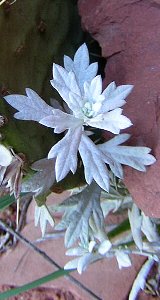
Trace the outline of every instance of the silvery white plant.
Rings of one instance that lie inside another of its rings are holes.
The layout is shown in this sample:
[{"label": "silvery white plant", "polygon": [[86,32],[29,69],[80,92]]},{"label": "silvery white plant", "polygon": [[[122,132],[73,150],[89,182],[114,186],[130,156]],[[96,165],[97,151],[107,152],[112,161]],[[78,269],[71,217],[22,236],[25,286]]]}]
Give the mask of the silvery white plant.
[{"label": "silvery white plant", "polygon": [[0,166],[3,167],[7,167],[11,164],[13,157],[13,156],[10,150],[3,145],[0,144],[0,155],[1,153],[0,158]]},{"label": "silvery white plant", "polygon": [[10,194],[10,195],[14,194],[15,198],[18,199],[20,194],[21,188],[22,178],[23,174],[22,173],[23,161],[20,156],[16,155],[12,149],[9,149],[3,145],[0,144],[0,194],[5,194],[7,190]]},{"label": "silvery white plant", "polygon": [[36,197],[40,195],[48,194],[50,190],[51,186],[53,186],[53,185],[55,181],[55,173],[53,172],[55,165],[55,161],[54,159],[50,159],[44,158],[45,159],[41,159],[35,162],[31,165],[31,169],[34,171],[36,171],[36,173],[27,180],[24,181],[21,187],[21,192],[30,192],[34,193],[35,198]]},{"label": "silvery white plant", "polygon": [[[87,184],[79,190],[75,189],[71,195],[62,203],[48,207],[47,204],[35,208],[35,225],[40,224],[43,238],[45,234],[47,222],[58,231],[64,232],[64,242],[67,249],[67,255],[76,256],[76,258],[68,262],[65,269],[76,268],[80,274],[87,268],[89,264],[100,259],[115,257],[120,268],[131,266],[130,254],[140,254],[149,257],[149,261],[158,261],[158,253],[160,245],[159,236],[157,232],[155,223],[148,217],[133,203],[131,195],[127,193],[121,193],[124,189],[121,184],[117,185],[117,178],[123,179],[123,170],[122,165],[127,165],[140,171],[146,171],[146,166],[154,163],[155,159],[150,153],[151,149],[146,147],[137,147],[122,145],[130,138],[130,134],[120,133],[121,129],[126,129],[132,125],[131,121],[122,114],[122,106],[126,103],[125,99],[133,89],[133,85],[122,85],[117,87],[114,81],[102,91],[102,77],[97,75],[98,63],[89,64],[89,53],[85,43],[76,52],[73,60],[67,56],[64,56],[64,68],[53,63],[53,78],[50,83],[57,90],[64,102],[63,108],[54,98],[49,106],[35,91],[26,88],[26,96],[20,95],[8,95],[4,99],[18,111],[13,115],[16,119],[35,121],[47,127],[54,128],[54,133],[58,134],[64,132],[64,137],[49,150],[48,157],[32,163],[31,168],[35,173],[21,184],[21,192],[32,194],[35,199],[42,196],[46,197],[51,191],[53,184],[65,178],[70,171],[74,174],[77,170],[78,156],[79,152],[84,168],[85,179]],[[105,224],[104,220],[110,212],[118,212],[125,209],[129,209],[128,213],[131,231],[125,238],[118,237],[116,241],[110,238],[112,231],[118,228],[118,224],[111,228]],[[0,144],[0,160],[1,170],[6,170],[13,164],[13,158],[9,150]],[[93,142],[92,137],[96,128],[107,130],[116,136],[105,142]],[[130,299],[135,299],[139,289],[144,287],[144,280],[150,267],[146,266],[140,274],[143,284],[134,284]],[[62,213],[61,221],[57,224],[53,219],[54,212]],[[136,248],[131,249],[127,246],[129,242],[134,242]]]},{"label": "silvery white plant", "polygon": [[[63,215],[60,222],[56,226],[54,230],[65,231],[65,246],[68,248],[73,247],[78,241],[79,247],[72,250],[67,251],[67,255],[71,255],[82,256],[88,253],[90,258],[96,254],[98,254],[98,259],[106,257],[116,256],[120,268],[129,266],[131,262],[128,256],[131,253],[144,255],[154,257],[157,262],[158,258],[158,248],[160,244],[160,238],[156,227],[156,223],[148,217],[134,204],[131,196],[125,194],[120,196],[119,192],[112,188],[111,193],[103,192],[94,181],[90,186],[85,187],[82,191],[67,198],[60,204],[51,206],[50,211],[53,212],[63,213]],[[131,233],[128,237],[128,240],[125,244],[124,236],[111,242],[109,239],[110,234],[119,224],[114,227],[109,228],[107,224],[104,221],[104,216],[106,217],[108,213],[107,207],[109,207],[109,211],[120,213],[128,208]],[[132,241],[135,243],[136,247],[130,250],[127,244]],[[153,246],[155,250],[150,251]],[[148,241],[143,240],[144,236]],[[74,263],[78,263],[78,258]]]},{"label": "silvery white plant", "polygon": [[149,258],[143,265],[138,274],[134,282],[129,295],[129,300],[136,300],[139,292],[141,289],[143,290],[145,286],[147,276],[154,264],[154,260],[153,258]]},{"label": "silvery white plant", "polygon": [[[26,90],[27,96],[17,95],[9,95],[4,98],[8,103],[19,111],[14,115],[16,119],[37,121],[45,126],[53,128],[55,133],[60,133],[65,132],[64,137],[56,144],[51,149],[48,154],[48,159],[56,158],[55,167],[56,182],[62,180],[70,172],[75,173],[77,168],[77,152],[79,151],[84,167],[85,179],[89,185],[94,179],[102,189],[109,191],[109,177],[106,162],[117,177],[123,178],[123,172],[121,164],[125,164],[141,171],[145,171],[145,165],[150,165],[155,162],[155,158],[149,153],[150,149],[146,147],[133,147],[121,146],[130,136],[126,134],[119,134],[121,129],[129,128],[132,124],[128,118],[122,114],[122,106],[126,103],[125,99],[130,93],[133,87],[132,85],[123,85],[116,87],[115,81],[111,83],[102,92],[102,78],[97,73],[98,63],[89,64],[89,52],[85,43],[77,50],[73,60],[67,56],[64,56],[64,68],[54,63],[53,66],[53,78],[51,81],[52,86],[57,90],[67,106],[67,113],[62,109],[52,107],[39,97],[36,92],[28,88]],[[97,145],[88,137],[88,132],[85,130],[88,126],[94,128],[98,128],[106,130],[118,136],[105,143]]]},{"label": "silvery white plant", "polygon": [[39,222],[40,224],[42,235],[42,237],[44,237],[47,225],[47,221],[53,228],[54,226],[54,221],[49,211],[47,206],[45,205],[40,206],[40,207],[36,205],[35,208],[35,226],[37,226]]},{"label": "silvery white plant", "polygon": [[[68,247],[73,246],[75,239],[75,235],[79,241],[78,246],[65,251],[67,256],[77,256],[70,261],[63,267],[66,269],[76,269],[80,274],[86,270],[90,264],[102,259],[108,259],[112,257],[116,258],[119,268],[126,267],[124,268],[130,267],[132,263],[131,258],[131,254],[138,254],[149,258],[140,270],[133,284],[129,297],[130,300],[136,300],[139,291],[144,289],[147,277],[154,263],[159,263],[160,237],[158,233],[156,223],[150,218],[145,215],[134,203],[130,195],[120,195],[117,191],[112,188],[110,193],[102,192],[96,200],[94,206],[102,210],[102,213],[105,214],[105,209],[108,201],[109,210],[116,213],[120,210],[124,210],[128,207],[128,211],[131,231],[128,235],[128,239],[124,239],[124,234],[122,234],[122,238],[117,237],[113,239],[108,237],[111,236],[112,231],[115,231],[116,227],[119,228],[119,224],[112,228],[110,228],[101,221],[100,212],[98,215],[91,211],[86,203],[93,202],[94,196],[93,190],[98,188],[92,184],[89,188],[88,193],[85,193],[85,189],[80,193],[82,198],[77,195],[73,195],[60,204],[55,210],[61,211],[65,212],[62,218],[56,229],[62,230],[66,229],[65,234],[65,240],[70,242],[65,246]],[[84,214],[90,214],[87,223],[88,228],[87,232],[88,238],[84,239],[86,232],[86,226],[81,225],[82,219],[79,214],[81,205],[85,206]],[[74,230],[72,227],[72,234],[68,235],[68,228],[72,226],[72,220],[74,220]],[[87,197],[91,196],[91,197],[87,202]],[[112,206],[109,204],[112,198]],[[122,200],[123,197],[124,203]]]}]

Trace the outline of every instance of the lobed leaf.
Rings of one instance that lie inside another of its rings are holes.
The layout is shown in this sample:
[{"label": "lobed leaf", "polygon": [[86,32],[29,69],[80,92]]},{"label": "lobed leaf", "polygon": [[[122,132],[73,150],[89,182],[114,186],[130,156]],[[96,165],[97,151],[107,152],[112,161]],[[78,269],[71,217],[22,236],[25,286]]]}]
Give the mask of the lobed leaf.
[{"label": "lobed leaf", "polygon": [[103,129],[111,132],[115,134],[119,134],[120,130],[123,129],[130,127],[132,124],[130,120],[125,116],[121,115],[122,113],[122,109],[118,108],[115,109],[109,112],[101,114],[99,114],[96,116],[88,120],[87,119],[87,124],[93,127]]},{"label": "lobed leaf", "polygon": [[16,119],[27,120],[39,121],[43,118],[49,115],[52,115],[52,110],[54,109],[50,106],[35,92],[32,89],[26,88],[26,92],[27,96],[19,95],[15,94],[6,96],[4,98],[10,105],[19,111],[20,112],[15,113],[14,116]]},{"label": "lobed leaf", "polygon": [[133,88],[133,85],[123,85],[116,87],[115,82],[111,82],[103,92],[102,95],[106,96],[105,97],[105,101],[104,101],[100,111],[100,113],[104,113],[111,110],[115,109],[122,106],[127,102],[125,100],[128,95],[129,95]]},{"label": "lobed leaf", "polygon": [[54,183],[55,179],[55,173],[54,169],[55,165],[55,161],[54,159],[50,159],[44,158],[32,164],[31,168],[37,172],[30,178],[24,181],[23,182],[21,188],[21,192],[31,192],[35,193],[36,196],[43,194],[49,191],[49,190]]},{"label": "lobed leaf", "polygon": [[[104,220],[103,214],[100,205],[100,198],[101,190],[97,184],[94,181],[90,186],[86,187],[83,191],[78,194],[72,196],[65,200],[60,206],[64,208],[64,214],[61,221],[55,229],[66,229],[65,239],[65,243],[66,247],[70,247],[74,244],[76,240],[80,239],[85,245],[88,244],[89,234],[89,220],[91,216],[95,221],[99,226],[99,228],[103,226]],[[60,223],[60,228],[59,226]]]},{"label": "lobed leaf", "polygon": [[79,274],[82,274],[83,271],[85,271],[89,264],[90,264],[96,261],[101,258],[101,255],[96,253],[92,253],[85,251],[87,253],[82,254],[79,258],[76,258],[68,262],[64,267],[65,270],[72,269],[76,268]]},{"label": "lobed leaf", "polygon": [[137,146],[138,147],[128,146],[120,146],[119,144],[123,143],[124,141],[128,139],[129,136],[125,134],[121,134],[111,139],[111,140],[99,145],[98,146],[99,149],[112,160],[109,164],[114,174],[120,178],[123,178],[123,171],[121,165],[122,164],[127,165],[140,171],[144,171],[146,170],[145,166],[153,164],[156,160],[153,155],[152,155],[148,153],[152,150],[150,148]]},{"label": "lobed leaf", "polygon": [[89,65],[89,56],[88,49],[85,43],[84,45],[80,46],[76,53],[75,52],[74,60],[67,56],[64,56],[64,66],[65,68],[68,72],[73,71],[76,77],[77,82],[81,90],[81,92],[83,92],[84,82],[89,82],[96,76],[98,69],[98,65],[96,62]]},{"label": "lobed leaf", "polygon": [[57,144],[53,146],[48,154],[48,158],[56,158],[55,170],[56,174],[56,180],[59,181],[63,179],[69,172],[71,170],[73,174],[76,172],[77,166],[77,153],[81,137],[82,132],[82,128],[80,127],[79,127],[77,128],[72,129],[74,128],[69,129],[67,133],[64,138],[60,140]]},{"label": "lobed leaf", "polygon": [[44,237],[46,231],[47,223],[48,222],[53,228],[54,226],[54,221],[49,211],[49,210],[46,205],[43,205],[39,207],[36,204],[35,209],[35,216],[34,214],[35,220],[35,226],[37,226],[40,221],[40,226],[42,234],[42,237]]},{"label": "lobed leaf", "polygon": [[108,162],[107,158],[105,158],[103,154],[91,140],[84,134],[83,133],[79,146],[79,150],[84,166],[85,178],[87,183],[91,185],[92,180],[94,179],[101,188],[107,191],[109,191],[109,179],[107,167],[106,167],[105,163],[106,159]]},{"label": "lobed leaf", "polygon": [[[88,243],[89,225],[89,219],[91,215],[95,212],[100,210],[101,212],[100,203],[100,195],[101,191],[99,187],[93,182],[92,184],[77,195],[73,196],[70,197],[70,198],[72,202],[72,197],[77,198],[78,200],[78,204],[75,209],[70,216],[69,224],[66,231],[65,238],[65,243],[66,247],[71,247],[77,239],[82,238],[84,243]],[[102,223],[103,214],[99,214],[100,223]]]},{"label": "lobed leaf", "polygon": [[64,229],[68,228],[69,225],[72,218],[72,214],[75,212],[75,208],[73,207],[69,208],[71,209],[67,208],[66,208],[61,220],[55,227],[56,230],[66,230]]},{"label": "lobed leaf", "polygon": [[70,109],[72,110],[72,104],[69,98],[69,93],[72,92],[80,96],[81,94],[79,87],[77,83],[75,75],[73,71],[68,72],[62,67],[56,64],[53,64],[53,80],[51,80],[51,83],[53,87],[57,90],[60,95],[64,100],[67,104]]},{"label": "lobed leaf", "polygon": [[56,133],[60,133],[66,130],[66,129],[75,128],[78,126],[82,126],[83,125],[82,120],[76,118],[72,115],[66,113],[58,109],[54,109],[53,108],[52,115],[46,117],[40,120],[39,123],[45,126],[52,128],[54,128],[54,132]]},{"label": "lobed leaf", "polygon": [[84,84],[84,91],[86,99],[95,99],[95,102],[99,102],[99,96],[100,98],[100,99],[104,100],[105,99],[104,96],[101,95],[102,91],[102,77],[99,75],[97,75],[97,76],[93,78],[91,82],[86,81]]}]

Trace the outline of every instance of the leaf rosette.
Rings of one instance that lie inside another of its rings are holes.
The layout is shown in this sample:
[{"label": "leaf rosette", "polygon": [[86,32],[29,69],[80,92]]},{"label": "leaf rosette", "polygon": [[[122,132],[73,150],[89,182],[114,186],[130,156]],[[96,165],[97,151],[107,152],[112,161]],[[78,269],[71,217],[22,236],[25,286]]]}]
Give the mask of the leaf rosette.
[{"label": "leaf rosette", "polygon": [[[55,108],[49,105],[35,92],[28,88],[26,90],[26,96],[18,95],[9,95],[4,98],[8,103],[19,111],[14,115],[16,119],[36,121],[43,125],[54,129],[54,133],[60,133],[65,132],[64,137],[52,147],[48,154],[48,159],[55,159],[55,173],[56,181],[58,182],[65,178],[70,171],[74,174],[77,170],[78,156],[78,150],[84,166],[85,181],[90,185],[93,180],[104,190],[109,191],[109,176],[106,164],[108,164],[113,173],[120,178],[123,178],[123,172],[121,164],[126,164],[141,171],[145,171],[145,166],[154,163],[155,159],[150,153],[150,149],[145,147],[129,147],[119,145],[128,139],[130,135],[119,134],[121,129],[129,128],[132,124],[128,118],[122,114],[123,111],[121,107],[126,103],[125,99],[131,93],[133,85],[122,85],[117,87],[114,81],[111,83],[102,91],[102,79],[100,75],[97,75],[98,63],[93,63],[89,64],[89,52],[85,43],[76,52],[73,61],[69,56],[64,56],[64,68],[54,63],[53,66],[53,78],[51,81],[52,86],[56,89],[64,101],[66,110],[64,110],[60,105],[57,109],[57,103],[55,100]],[[92,141],[88,135],[87,127],[94,128],[103,129],[117,135],[115,138],[102,144],[98,145]]]}]

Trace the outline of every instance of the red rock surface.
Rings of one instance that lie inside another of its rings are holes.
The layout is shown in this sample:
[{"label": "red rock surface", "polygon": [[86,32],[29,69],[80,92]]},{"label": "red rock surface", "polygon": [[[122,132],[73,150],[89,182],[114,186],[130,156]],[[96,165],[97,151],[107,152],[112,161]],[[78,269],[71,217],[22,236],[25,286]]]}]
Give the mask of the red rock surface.
[{"label": "red rock surface", "polygon": [[[134,280],[144,261],[144,257],[136,255],[131,255],[132,267],[119,269],[116,259],[112,258],[98,261],[94,264],[90,265],[88,269],[81,275],[76,272],[71,273],[72,277],[62,277],[44,284],[40,289],[36,289],[15,297],[11,297],[11,300],[27,300],[31,299],[38,300],[62,300],[64,296],[64,300],[128,300],[128,296]],[[7,291],[7,286],[20,286],[47,275],[57,270],[57,268],[36,251],[34,251],[21,242],[19,242],[15,247],[9,250],[0,257],[0,292],[4,290],[4,284]],[[40,226],[36,227],[34,225],[34,215],[35,203],[32,201],[27,214],[26,225],[21,233],[24,237],[37,245],[37,247],[43,251],[57,264],[62,267],[72,258],[65,255],[64,242],[63,238],[47,240],[43,242],[35,243],[41,236]],[[153,296],[148,296],[144,293],[140,293],[138,300],[151,300]],[[51,203],[57,202],[57,196],[51,194],[47,200]],[[59,202],[66,197],[66,193],[59,195]],[[56,298],[57,291],[59,294],[59,299]],[[43,290],[43,288],[50,288],[50,290]]]},{"label": "red rock surface", "polygon": [[99,43],[102,49],[102,56],[106,58],[107,62],[105,72],[105,86],[110,82],[114,80],[118,84],[134,84],[134,89],[132,93],[129,97],[123,113],[129,117],[134,125],[127,131],[132,134],[131,144],[148,146],[153,149],[153,153],[157,159],[157,163],[148,168],[146,173],[142,173],[126,167],[125,174],[125,182],[135,201],[140,208],[149,216],[160,217],[160,186],[159,182],[160,174],[160,87],[160,28],[159,24],[160,18],[160,0],[98,0],[79,0],[79,11],[82,18],[82,25]]},{"label": "red rock surface", "polygon": [[[38,288],[36,289],[30,290],[27,292],[8,298],[11,300],[80,300],[80,299],[76,297],[71,293],[69,291],[65,291],[57,289],[47,288]],[[3,285],[5,286],[0,286],[0,292],[3,292],[12,288],[15,288],[12,286],[7,286]]]}]

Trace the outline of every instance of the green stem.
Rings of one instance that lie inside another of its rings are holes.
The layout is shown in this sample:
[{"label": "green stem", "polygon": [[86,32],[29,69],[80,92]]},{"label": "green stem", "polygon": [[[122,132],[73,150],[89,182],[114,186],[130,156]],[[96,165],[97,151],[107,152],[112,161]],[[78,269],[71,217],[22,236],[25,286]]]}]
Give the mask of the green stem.
[{"label": "green stem", "polygon": [[36,280],[24,285],[20,287],[9,290],[2,293],[0,293],[0,300],[7,299],[10,297],[15,296],[21,293],[23,293],[31,289],[38,287],[40,285],[44,284],[48,282],[56,279],[63,276],[67,275],[71,272],[75,270],[71,269],[73,270],[67,270],[61,269],[59,270],[54,272],[46,276],[40,278]]}]

